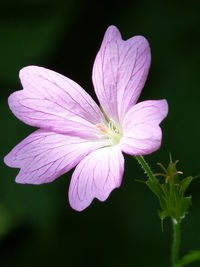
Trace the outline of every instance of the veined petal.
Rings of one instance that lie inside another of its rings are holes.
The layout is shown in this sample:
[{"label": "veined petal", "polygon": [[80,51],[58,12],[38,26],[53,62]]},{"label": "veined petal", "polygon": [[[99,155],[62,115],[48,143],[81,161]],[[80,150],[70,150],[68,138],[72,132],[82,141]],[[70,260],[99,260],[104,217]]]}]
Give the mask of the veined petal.
[{"label": "veined petal", "polygon": [[100,109],[90,96],[77,84],[73,81],[53,71],[40,67],[30,66],[22,69],[19,76],[24,89],[11,94],[8,101],[10,108],[17,118],[30,125],[62,133],[69,133],[75,135],[90,137],[94,137],[96,134],[94,125],[102,121],[102,115]]},{"label": "veined petal", "polygon": [[93,199],[96,198],[102,201],[106,200],[113,189],[119,187],[121,184],[124,168],[124,158],[120,150],[119,146],[112,146],[99,149],[91,153],[86,157],[82,160],[76,168],[72,176],[69,191],[69,201],[72,208],[76,210],[80,211],[84,209],[89,206]]},{"label": "veined petal", "polygon": [[161,143],[162,133],[159,125],[163,119],[167,116],[168,110],[168,105],[166,100],[156,100],[154,101],[147,101],[141,102],[132,107],[126,115],[123,122],[123,136],[120,142],[122,149],[122,151],[128,154],[135,155],[144,155],[149,154],[160,148]]},{"label": "veined petal", "polygon": [[62,134],[51,132],[44,130],[37,130],[26,138],[15,147],[11,151],[4,159],[4,161],[9,167],[20,168],[20,171],[16,178],[16,182],[21,183],[36,184],[49,183],[68,171],[80,162],[87,154],[96,149],[104,145],[102,142],[92,142],[78,137],[74,137]]},{"label": "veined petal", "polygon": [[93,75],[92,75],[95,91],[102,107],[107,115],[111,118],[120,123],[126,113],[137,101],[147,78],[151,60],[150,48],[147,40],[141,36],[136,36],[125,41],[122,40],[119,30],[114,26],[110,26],[106,32],[102,44],[94,62],[93,71]]}]

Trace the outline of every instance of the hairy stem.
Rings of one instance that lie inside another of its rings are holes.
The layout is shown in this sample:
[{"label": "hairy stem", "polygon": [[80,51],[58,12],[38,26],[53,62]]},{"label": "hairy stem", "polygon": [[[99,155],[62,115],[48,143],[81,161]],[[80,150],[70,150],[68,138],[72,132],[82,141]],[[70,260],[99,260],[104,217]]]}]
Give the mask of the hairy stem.
[{"label": "hairy stem", "polygon": [[136,158],[138,162],[141,166],[145,172],[147,176],[148,176],[151,181],[155,181],[156,179],[148,164],[142,156],[138,156],[134,157]]},{"label": "hairy stem", "polygon": [[[180,223],[174,220],[172,220],[173,226],[173,233],[172,250],[172,267],[181,267],[179,260],[179,255],[180,237]],[[157,180],[150,168],[148,164],[142,156],[136,156],[136,158],[138,162],[141,166],[144,171],[148,177],[150,181],[154,182],[155,184],[159,182]]]}]

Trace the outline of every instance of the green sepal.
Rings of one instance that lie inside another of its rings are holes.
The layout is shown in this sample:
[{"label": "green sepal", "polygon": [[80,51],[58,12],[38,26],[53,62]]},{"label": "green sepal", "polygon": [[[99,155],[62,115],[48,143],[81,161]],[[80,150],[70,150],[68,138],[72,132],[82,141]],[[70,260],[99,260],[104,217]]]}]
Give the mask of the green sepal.
[{"label": "green sepal", "polygon": [[161,185],[158,181],[156,182],[152,180],[148,180],[147,179],[146,184],[153,193],[159,198],[162,196],[162,190]]},{"label": "green sepal", "polygon": [[186,190],[190,184],[193,180],[194,178],[192,176],[188,176],[190,177],[187,177],[180,181],[180,190],[179,190],[181,195],[183,196]]},{"label": "green sepal", "polygon": [[188,210],[190,205],[192,204],[192,197],[190,196],[186,197],[184,197],[181,202],[180,211],[181,219],[183,219],[187,213]]},{"label": "green sepal", "polygon": [[176,167],[177,161],[173,162],[170,156],[170,161],[168,166],[166,169],[163,165],[159,163],[160,167],[163,169],[164,173],[162,174],[157,174],[157,176],[165,176],[165,180],[162,184],[156,177],[153,180],[147,179],[146,184],[151,191],[156,195],[159,201],[160,207],[159,216],[161,220],[161,226],[163,230],[163,221],[168,217],[172,217],[170,218],[178,223],[184,218],[188,211],[189,207],[191,204],[191,196],[185,196],[185,192],[189,185],[190,185],[194,178],[191,176],[181,179],[179,174],[183,174],[177,171]]}]

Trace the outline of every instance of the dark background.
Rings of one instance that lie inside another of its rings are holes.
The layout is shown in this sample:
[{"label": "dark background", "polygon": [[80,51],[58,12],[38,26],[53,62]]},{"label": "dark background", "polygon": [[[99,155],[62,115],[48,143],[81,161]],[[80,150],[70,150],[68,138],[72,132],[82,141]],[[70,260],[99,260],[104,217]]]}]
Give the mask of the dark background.
[{"label": "dark background", "polygon": [[[3,163],[3,157],[21,140],[34,130],[16,119],[9,109],[7,103],[9,94],[21,88],[17,72],[26,65],[37,65],[46,67],[61,73],[74,80],[94,96],[91,78],[92,65],[107,27],[112,24],[117,26],[125,39],[137,34],[143,35],[149,40],[152,51],[152,64],[148,79],[140,100],[167,98],[169,105],[169,115],[162,125],[163,133],[163,141],[161,149],[152,155],[146,157],[156,172],[160,169],[155,165],[158,161],[167,164],[170,150],[174,159],[180,159],[179,168],[184,172],[184,176],[200,174],[199,153],[200,122],[199,117],[200,82],[200,7],[197,1],[106,1],[46,1],[29,1],[25,0],[7,1],[0,0],[0,108],[1,122],[0,155],[1,159],[0,200],[0,267],[21,266],[69,266],[106,267],[111,266],[120,267],[139,266],[165,267],[170,266],[171,223],[167,220],[164,225],[164,233],[162,233],[157,211],[159,207],[157,201],[150,191],[142,184],[135,182],[135,178],[145,178],[134,158],[125,156],[126,163],[125,172],[121,188],[113,192],[105,203],[94,201],[92,205],[82,213],[76,212],[69,207],[67,193],[72,171],[50,184],[38,186],[16,184],[14,180],[18,170],[6,167]],[[183,235],[181,251],[183,255],[187,250],[200,248],[200,179],[193,182],[187,192],[193,196],[193,204],[182,226]],[[200,262],[190,266],[200,266]]]}]

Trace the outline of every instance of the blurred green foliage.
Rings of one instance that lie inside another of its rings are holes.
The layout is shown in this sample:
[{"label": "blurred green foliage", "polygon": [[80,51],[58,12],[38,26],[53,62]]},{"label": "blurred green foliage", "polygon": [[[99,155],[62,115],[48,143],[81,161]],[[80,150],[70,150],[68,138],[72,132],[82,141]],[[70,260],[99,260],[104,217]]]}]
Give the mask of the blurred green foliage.
[{"label": "blurred green foliage", "polygon": [[[180,159],[180,168],[186,176],[200,174],[199,153],[199,138],[200,134],[199,107],[200,92],[199,87],[200,37],[200,21],[198,1],[129,1],[61,1],[36,1],[12,0],[0,2],[0,82],[1,94],[0,103],[1,125],[1,145],[0,213],[0,265],[8,267],[15,266],[97,266],[110,266],[121,267],[138,266],[167,267],[170,263],[170,243],[171,225],[166,225],[164,234],[161,232],[160,223],[157,212],[158,204],[153,195],[145,186],[134,182],[134,179],[145,177],[134,158],[126,157],[126,167],[122,187],[118,190],[114,191],[105,203],[94,202],[85,212],[77,213],[69,207],[67,195],[71,172],[50,184],[39,186],[15,184],[14,179],[18,170],[10,169],[3,164],[3,158],[12,147],[34,130],[16,119],[9,110],[7,100],[10,93],[21,88],[18,76],[19,69],[27,65],[39,65],[58,71],[79,83],[94,97],[91,79],[92,65],[106,29],[111,23],[117,26],[125,39],[137,34],[147,36],[152,50],[152,64],[148,80],[140,100],[166,98],[169,103],[169,115],[163,124],[163,143],[161,149],[146,158],[156,173],[156,161],[168,162],[168,153],[172,152],[174,159]],[[187,192],[192,195],[193,204],[183,226],[183,253],[189,249],[200,247],[200,180],[195,180]]]}]

